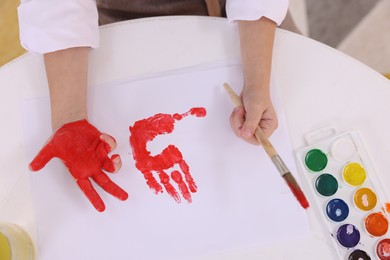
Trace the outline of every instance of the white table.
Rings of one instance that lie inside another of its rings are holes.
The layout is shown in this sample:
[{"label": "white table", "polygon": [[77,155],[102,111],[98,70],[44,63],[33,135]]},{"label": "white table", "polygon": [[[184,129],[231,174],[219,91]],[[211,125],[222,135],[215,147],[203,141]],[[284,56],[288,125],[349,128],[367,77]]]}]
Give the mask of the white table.
[{"label": "white table", "polygon": [[[390,113],[390,82],[379,74],[366,66],[335,50],[310,39],[282,30],[277,30],[274,53],[273,70],[278,80],[279,91],[285,110],[288,125],[294,149],[299,149],[305,145],[303,134],[330,124],[336,124],[340,130],[359,129],[364,137],[366,148],[385,187],[390,187],[390,161],[387,157],[390,153],[390,137],[388,133]],[[92,52],[89,79],[90,85],[96,86],[142,74],[155,73],[221,60],[239,58],[239,43],[236,25],[219,18],[186,16],[188,17],[175,17],[151,18],[114,24],[101,28],[101,48]],[[0,68],[0,85],[4,91],[0,98],[3,138],[0,159],[0,220],[11,220],[22,225],[35,237],[35,227],[34,212],[31,199],[27,165],[23,141],[20,102],[25,99],[49,95],[48,91],[42,57],[38,55],[27,54]],[[309,213],[313,231],[313,238],[306,241],[297,241],[281,249],[276,247],[263,249],[255,248],[205,257],[204,259],[333,259],[332,249],[324,243],[322,232],[313,214]]]}]

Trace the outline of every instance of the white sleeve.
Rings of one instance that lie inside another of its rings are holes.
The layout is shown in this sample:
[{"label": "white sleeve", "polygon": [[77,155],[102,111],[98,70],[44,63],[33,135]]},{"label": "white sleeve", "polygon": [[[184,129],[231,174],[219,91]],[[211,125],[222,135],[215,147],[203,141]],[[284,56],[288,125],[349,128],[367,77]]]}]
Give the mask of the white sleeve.
[{"label": "white sleeve", "polygon": [[94,48],[98,47],[99,42],[98,14],[95,0],[22,0],[18,8],[18,13],[21,45],[27,50],[33,52],[42,54],[68,48],[86,46]]},{"label": "white sleeve", "polygon": [[278,25],[280,25],[284,19],[287,13],[289,2],[289,0],[226,0],[226,9],[227,17],[230,21],[241,20],[257,20],[264,16],[274,21]]}]

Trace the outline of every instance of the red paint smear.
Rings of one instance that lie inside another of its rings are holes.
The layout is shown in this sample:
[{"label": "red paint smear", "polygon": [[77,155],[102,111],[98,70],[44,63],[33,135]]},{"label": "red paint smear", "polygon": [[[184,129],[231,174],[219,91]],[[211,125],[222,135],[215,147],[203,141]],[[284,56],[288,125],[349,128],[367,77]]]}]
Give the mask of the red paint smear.
[{"label": "red paint smear", "polygon": [[[156,194],[163,191],[161,184],[172,198],[179,203],[181,199],[177,191],[170,182],[170,178],[178,185],[180,192],[185,200],[191,202],[192,200],[190,192],[196,192],[197,188],[196,184],[191,175],[189,167],[185,161],[179,149],[173,145],[168,145],[159,155],[151,156],[151,152],[147,150],[147,143],[151,141],[159,135],[173,133],[175,122],[180,120],[184,117],[190,115],[203,118],[206,114],[206,108],[199,108],[193,108],[187,112],[182,114],[157,114],[146,119],[140,120],[136,122],[130,128],[130,143],[133,153],[133,157],[136,162],[136,168],[142,172],[148,185]],[[176,165],[180,166],[182,173],[172,168]],[[158,174],[160,182],[157,181],[153,174],[154,172]],[[171,169],[170,176],[166,171]]]},{"label": "red paint smear", "polygon": [[121,200],[125,200],[129,197],[125,191],[109,179],[109,177],[101,170],[103,169],[110,172],[114,172],[114,165],[113,161],[117,159],[120,155],[114,155],[109,159],[108,154],[112,149],[106,142],[101,139],[102,133],[86,120],[78,121],[66,124],[56,131],[54,135],[38,154],[30,164],[30,170],[37,171],[41,169],[53,158],[57,156],[67,167],[80,188],[88,198],[95,208],[100,212],[105,210],[105,204],[92,185],[90,178],[103,188],[107,192]]},{"label": "red paint smear", "polygon": [[304,194],[300,188],[287,181],[287,183],[290,189],[297,199],[301,206],[305,209],[309,208],[309,203],[306,198]]}]

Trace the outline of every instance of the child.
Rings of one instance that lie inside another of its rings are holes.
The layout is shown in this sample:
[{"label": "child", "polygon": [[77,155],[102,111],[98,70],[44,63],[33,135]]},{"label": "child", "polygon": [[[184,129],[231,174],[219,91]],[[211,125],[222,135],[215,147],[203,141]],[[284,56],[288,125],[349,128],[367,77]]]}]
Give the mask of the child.
[{"label": "child", "polygon": [[[51,99],[51,114],[53,134],[47,143],[30,165],[31,170],[39,170],[53,157],[59,157],[68,168],[82,190],[98,211],[103,211],[105,207],[103,202],[91,184],[90,177],[111,194],[122,200],[127,199],[127,193],[109,179],[102,169],[111,172],[117,171],[121,166],[120,156],[115,155],[110,158],[106,155],[116,147],[115,139],[106,134],[102,134],[88,121],[87,104],[87,84],[88,56],[91,49],[98,47],[98,19],[101,24],[149,16],[174,15],[198,15],[225,16],[231,21],[238,21],[244,80],[241,95],[243,106],[233,110],[230,119],[231,128],[236,135],[249,143],[258,144],[253,134],[258,124],[269,137],[277,127],[277,116],[270,98],[270,75],[275,29],[285,18],[288,7],[288,0],[229,0],[223,1],[211,0],[133,0],[125,2],[118,0],[49,0],[24,0],[18,9],[21,41],[23,47],[30,51],[43,54],[44,58]],[[95,150],[92,152],[88,144],[98,142]]]}]

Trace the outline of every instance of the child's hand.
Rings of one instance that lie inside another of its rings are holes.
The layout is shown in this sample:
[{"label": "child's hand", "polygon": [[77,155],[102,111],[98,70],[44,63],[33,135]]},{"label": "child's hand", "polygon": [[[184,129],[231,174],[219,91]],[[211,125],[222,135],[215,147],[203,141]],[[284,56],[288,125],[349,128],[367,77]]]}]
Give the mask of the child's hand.
[{"label": "child's hand", "polygon": [[109,158],[108,153],[115,149],[116,145],[115,139],[107,134],[103,134],[86,120],[81,120],[66,124],[57,130],[30,164],[30,170],[37,171],[41,169],[53,158],[56,157],[62,160],[67,167],[81,189],[85,194],[96,209],[101,212],[105,210],[105,204],[92,185],[90,178],[103,188],[107,192],[121,200],[125,200],[129,197],[125,191],[109,179],[103,170],[113,173],[120,169],[121,165],[121,158],[116,154]]},{"label": "child's hand", "polygon": [[271,135],[278,126],[278,119],[269,95],[261,92],[252,88],[244,88],[241,94],[243,105],[234,109],[230,117],[230,121],[231,127],[236,136],[243,138],[247,142],[253,144],[259,144],[254,135],[257,126],[260,126],[267,138]]}]

